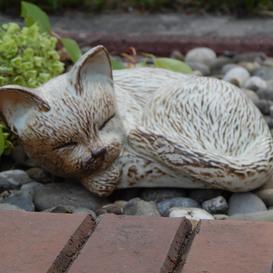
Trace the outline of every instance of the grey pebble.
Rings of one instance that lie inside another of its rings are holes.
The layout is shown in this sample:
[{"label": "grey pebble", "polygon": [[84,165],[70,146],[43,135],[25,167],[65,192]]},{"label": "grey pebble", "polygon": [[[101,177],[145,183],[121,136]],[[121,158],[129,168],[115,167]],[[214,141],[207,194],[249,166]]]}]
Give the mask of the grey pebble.
[{"label": "grey pebble", "polygon": [[224,214],[213,214],[214,219],[217,220],[226,220],[230,217],[228,215]]},{"label": "grey pebble", "polygon": [[102,206],[107,203],[109,203],[107,199],[99,197],[86,190],[83,186],[77,184],[69,183],[53,183],[47,184],[42,186],[35,189],[34,197],[34,201],[35,205],[38,210],[43,210],[48,209],[52,207],[62,206],[66,207],[67,206],[71,206],[77,208],[82,207],[87,208],[94,211]]},{"label": "grey pebble", "polygon": [[243,220],[254,221],[273,221],[273,210],[269,210],[265,211],[255,212],[252,213],[236,214],[229,217],[229,219]]},{"label": "grey pebble", "polygon": [[244,86],[244,84],[250,76],[249,72],[244,68],[239,66],[234,68],[233,68],[228,71],[224,76],[223,79],[224,80],[233,84],[237,86],[242,87]]},{"label": "grey pebble", "polygon": [[208,66],[205,64],[195,62],[191,62],[187,64],[193,69],[191,70],[196,70],[200,72],[202,72],[200,73],[204,76],[210,75],[211,71],[210,73],[210,69],[209,66]]},{"label": "grey pebble", "polygon": [[229,200],[229,204],[228,215],[242,214],[253,213],[253,212],[266,211],[267,209],[263,201],[256,195],[252,193],[248,192],[248,193],[233,193]]},{"label": "grey pebble", "polygon": [[254,72],[254,75],[259,77],[265,80],[265,81],[269,81],[273,79],[273,68],[271,67],[263,66],[259,68]]},{"label": "grey pebble", "polygon": [[233,59],[233,60],[238,63],[241,62],[254,62],[261,63],[265,61],[267,57],[265,53],[261,52],[246,52],[248,53],[244,53],[236,54]]},{"label": "grey pebble", "polygon": [[21,211],[25,211],[24,209],[20,208],[17,206],[7,203],[0,203],[0,211],[11,210]]},{"label": "grey pebble", "polygon": [[173,50],[170,56],[170,58],[173,58],[179,60],[184,61],[184,55],[178,50]]},{"label": "grey pebble", "polygon": [[142,200],[139,198],[135,198],[131,200],[124,206],[123,211],[123,213],[126,215],[135,215],[154,216],[152,215],[158,216],[160,215],[158,211],[155,203],[151,201],[149,202]]},{"label": "grey pebble", "polygon": [[255,76],[250,77],[244,84],[244,87],[251,90],[256,91],[261,90],[265,90],[267,88],[267,84],[264,80],[259,77]]},{"label": "grey pebble", "polygon": [[118,215],[124,214],[123,213],[123,207],[119,206],[115,203],[111,203],[111,204],[104,205],[103,207],[99,208],[96,212],[97,215],[99,215],[107,213],[112,213]]},{"label": "grey pebble", "polygon": [[221,72],[223,74],[225,74],[232,69],[236,67],[240,67],[236,64],[232,63],[227,63],[229,64],[226,64],[222,67]]},{"label": "grey pebble", "polygon": [[228,205],[226,200],[223,196],[219,196],[214,198],[213,198],[209,200],[203,202],[202,204],[202,208],[209,212],[213,214],[218,213],[223,213],[227,211],[228,209]]},{"label": "grey pebble", "polygon": [[216,54],[212,49],[204,47],[197,47],[199,48],[194,48],[188,51],[185,57],[185,62],[188,63],[201,63],[206,65],[209,66],[213,65],[217,58]]},{"label": "grey pebble", "polygon": [[21,185],[32,182],[32,180],[25,171],[16,169],[14,170],[9,170],[1,172],[0,173],[0,190],[13,189],[18,189]]},{"label": "grey pebble", "polygon": [[265,89],[261,89],[256,91],[256,93],[260,99],[269,100],[271,100],[272,102],[273,98],[273,91],[267,88]]},{"label": "grey pebble", "polygon": [[159,211],[162,216],[168,216],[171,208],[173,207],[192,208],[198,208],[201,206],[196,201],[190,198],[184,197],[174,197],[176,198],[167,199],[157,203],[157,207]]},{"label": "grey pebble", "polygon": [[16,192],[11,193],[11,195],[5,198],[0,199],[0,203],[7,203],[15,206],[27,211],[33,211],[35,210],[31,195],[27,193],[23,193],[19,191],[14,191]]},{"label": "grey pebble", "polygon": [[261,67],[261,65],[256,62],[243,62],[239,63],[240,66],[246,69],[247,69],[247,71],[251,74],[253,74],[257,69]]},{"label": "grey pebble", "polygon": [[36,190],[37,192],[37,189],[41,189],[43,186],[43,184],[36,182],[30,182],[32,183],[25,184],[21,186],[20,190],[22,193],[29,194],[30,194],[33,198]]}]

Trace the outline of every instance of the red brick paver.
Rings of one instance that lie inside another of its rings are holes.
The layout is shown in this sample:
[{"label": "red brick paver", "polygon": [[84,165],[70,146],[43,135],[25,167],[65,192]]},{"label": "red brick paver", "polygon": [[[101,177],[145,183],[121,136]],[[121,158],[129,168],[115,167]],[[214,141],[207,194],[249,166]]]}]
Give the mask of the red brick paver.
[{"label": "red brick paver", "polygon": [[36,213],[9,211],[0,211],[0,273],[118,273],[234,273],[273,273],[272,267],[273,255],[273,223],[267,222],[225,221],[201,221],[193,234],[191,230],[191,225],[188,220],[179,218],[148,217],[104,215],[96,228],[92,217],[85,214],[64,214]]},{"label": "red brick paver", "polygon": [[94,224],[90,216],[83,214],[76,214],[70,215],[66,214],[34,213],[10,211],[0,211],[0,271],[2,273],[55,273],[64,272],[71,262],[74,257],[78,252],[80,248],[92,231]]},{"label": "red brick paver", "polygon": [[88,241],[78,257],[72,265],[68,273],[158,273],[173,272],[179,261],[180,249],[183,248],[183,244],[191,230],[191,226],[190,222],[184,219],[174,219],[158,217],[147,217],[125,216],[105,215]]},{"label": "red brick paver", "polygon": [[199,232],[196,234],[186,260],[182,273],[267,273],[272,273],[273,244],[273,224],[265,222],[230,221],[202,221]]}]

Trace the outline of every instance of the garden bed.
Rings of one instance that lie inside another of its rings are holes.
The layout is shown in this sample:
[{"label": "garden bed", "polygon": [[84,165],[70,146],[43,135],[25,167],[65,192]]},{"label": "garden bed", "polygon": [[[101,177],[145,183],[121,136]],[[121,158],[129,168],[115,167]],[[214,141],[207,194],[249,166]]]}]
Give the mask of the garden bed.
[{"label": "garden bed", "polygon": [[[268,183],[264,189],[249,193],[233,193],[221,190],[176,189],[164,188],[143,189],[135,188],[118,190],[108,198],[100,198],[87,191],[76,181],[65,181],[61,178],[55,177],[40,168],[31,160],[27,158],[21,146],[16,146],[11,155],[2,158],[1,170],[8,170],[0,173],[0,186],[1,192],[0,209],[10,209],[32,211],[61,212],[69,213],[80,212],[88,212],[95,216],[108,212],[130,215],[156,215],[176,217],[183,216],[193,219],[226,219],[230,218],[243,219],[273,220],[273,211],[270,206],[273,206],[272,181]],[[263,114],[270,128],[273,128],[273,59],[262,52],[236,53],[227,52],[218,56],[210,49],[195,49],[184,55],[176,49],[169,56],[179,61],[183,60],[192,68],[193,74],[214,77],[226,80],[242,88],[243,92],[253,101]],[[134,48],[130,48],[127,52],[119,56],[112,57],[126,67],[133,67],[145,64],[149,66],[155,66],[154,57],[146,54],[140,55]],[[82,51],[89,50],[85,46]]]},{"label": "garden bed", "polygon": [[[15,24],[6,27],[8,33],[2,41],[7,53],[3,58],[5,65],[1,70],[3,84],[13,83],[26,84],[30,87],[34,87],[61,73],[65,66],[65,72],[69,70],[73,62],[76,62],[82,52],[87,52],[93,45],[102,44],[106,46],[112,54],[112,63],[113,69],[123,69],[144,66],[169,69],[181,73],[191,73],[197,75],[222,79],[241,88],[245,95],[249,97],[262,113],[270,129],[273,129],[273,63],[272,52],[273,44],[270,38],[260,38],[253,36],[247,40],[243,35],[234,39],[219,37],[188,37],[179,35],[126,33],[120,34],[92,34],[85,32],[53,32],[48,19],[40,10],[37,17],[37,8],[27,4],[23,13],[27,24],[32,18],[37,18],[38,25],[31,24],[22,30]],[[273,180],[269,181],[263,188],[253,192],[243,193],[235,193],[219,190],[160,188],[134,188],[118,190],[108,198],[101,198],[85,190],[76,179],[69,181],[54,176],[39,167],[36,163],[29,159],[21,146],[14,141],[14,147],[10,154],[1,157],[0,188],[0,209],[9,209],[31,211],[62,212],[67,213],[87,212],[95,217],[107,212],[130,215],[160,215],[166,217],[176,217],[185,216],[191,219],[226,219],[231,218],[242,219],[273,220]],[[63,39],[64,36],[74,37],[81,44],[81,49],[71,40]],[[17,52],[13,52],[15,41],[20,48]],[[29,44],[34,45],[32,49],[25,50]],[[20,67],[20,77],[11,73],[18,73]],[[39,56],[42,51],[43,55]]]}]

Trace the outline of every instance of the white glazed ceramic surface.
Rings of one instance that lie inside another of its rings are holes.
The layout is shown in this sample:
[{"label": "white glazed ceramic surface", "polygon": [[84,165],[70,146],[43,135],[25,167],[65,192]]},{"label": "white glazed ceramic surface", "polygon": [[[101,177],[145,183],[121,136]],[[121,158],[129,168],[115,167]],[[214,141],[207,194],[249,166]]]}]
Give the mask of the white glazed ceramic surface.
[{"label": "white glazed ceramic surface", "polygon": [[218,188],[233,191],[248,191],[263,185],[272,175],[273,145],[271,134],[260,112],[241,90],[233,85],[217,79],[184,75],[162,69],[148,68],[125,69],[112,72],[108,53],[104,47],[98,46],[84,54],[69,72],[53,79],[36,90],[32,90],[18,86],[5,86],[0,88],[0,109],[12,131],[17,134],[29,156],[39,162],[41,166],[58,175],[79,178],[86,188],[100,195],[110,195],[115,188],[138,187]]}]

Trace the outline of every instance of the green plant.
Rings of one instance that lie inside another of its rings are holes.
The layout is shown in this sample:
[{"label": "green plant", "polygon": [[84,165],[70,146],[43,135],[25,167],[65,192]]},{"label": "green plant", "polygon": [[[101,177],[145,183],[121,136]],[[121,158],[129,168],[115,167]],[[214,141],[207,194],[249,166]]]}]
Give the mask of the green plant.
[{"label": "green plant", "polygon": [[53,77],[59,74],[63,71],[63,64],[59,60],[59,55],[55,49],[57,40],[54,37],[50,36],[46,33],[40,33],[38,27],[35,23],[29,27],[23,27],[22,29],[15,23],[1,25],[0,32],[0,85],[13,84],[17,84],[29,87],[36,87],[44,83]]},{"label": "green plant", "polygon": [[[20,28],[18,24],[12,23],[5,24],[0,27],[0,85],[13,84],[17,84],[29,87],[35,87],[40,85],[62,72],[64,67],[63,63],[59,61],[59,55],[55,49],[56,45],[57,39],[45,33],[41,33],[38,26],[34,24],[29,27]],[[0,156],[7,154],[12,146],[11,136],[6,126],[0,120]]]},{"label": "green plant", "polygon": [[197,7],[201,7],[204,8],[209,11],[220,11],[225,12],[234,13],[238,15],[243,15],[255,12],[258,10],[261,10],[265,8],[269,8],[272,7],[273,0],[224,0],[220,1],[216,0],[192,0],[192,3],[196,4]]},{"label": "green plant", "polygon": [[149,9],[158,9],[166,7],[168,7],[172,6],[172,5],[169,0],[131,0],[131,4],[136,7],[141,7]]},{"label": "green plant", "polygon": [[38,25],[41,32],[44,32],[55,37],[58,41],[58,43],[62,45],[66,51],[73,62],[76,62],[81,55],[81,51],[77,43],[73,39],[67,38],[63,38],[58,35],[54,32],[52,30],[51,25],[49,19],[47,15],[44,11],[34,4],[28,2],[22,1],[21,4],[21,15],[25,20],[26,27],[27,26],[33,26],[31,25],[36,24]]},{"label": "green plant", "polygon": [[157,57],[152,54],[149,54],[145,53],[144,56],[146,57],[143,62],[140,62],[140,66],[151,66],[157,68],[162,68],[176,72],[185,73],[183,74],[188,74],[192,73],[192,70],[190,66],[183,62],[179,60],[173,58],[161,57]]},{"label": "green plant", "polygon": [[7,127],[3,124],[5,123],[0,122],[0,156],[2,156],[4,154],[8,154],[8,153],[13,145],[10,139],[10,132],[9,134]]}]

